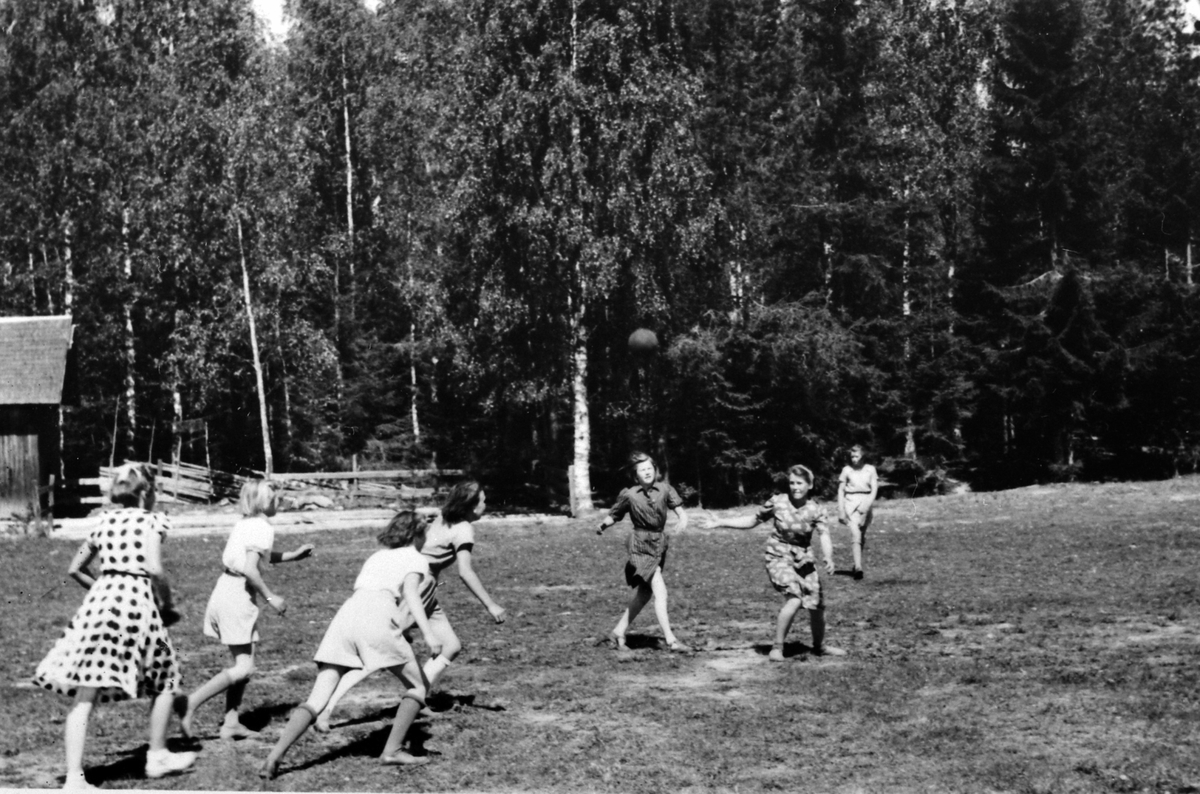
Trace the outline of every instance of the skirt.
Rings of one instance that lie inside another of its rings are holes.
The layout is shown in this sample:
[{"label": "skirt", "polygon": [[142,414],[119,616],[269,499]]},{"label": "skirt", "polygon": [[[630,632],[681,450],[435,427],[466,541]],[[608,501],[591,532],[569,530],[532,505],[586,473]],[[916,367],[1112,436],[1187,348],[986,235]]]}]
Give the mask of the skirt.
[{"label": "skirt", "polygon": [[626,540],[626,549],[629,557],[625,567],[625,577],[628,585],[634,587],[650,583],[656,569],[661,568],[665,570],[665,566],[669,542],[668,535],[663,531],[648,531],[634,528]]},{"label": "skirt", "polygon": [[767,572],[773,586],[778,591],[800,599],[802,608],[815,609],[823,607],[823,594],[815,558],[810,547],[793,545],[772,537],[768,541],[764,551],[764,559]]},{"label": "skirt", "polygon": [[180,691],[181,675],[176,655],[153,598],[150,579],[146,576],[103,573],[94,583],[62,635],[36,669],[33,681],[37,686],[73,698],[80,687],[96,688],[100,703]]}]

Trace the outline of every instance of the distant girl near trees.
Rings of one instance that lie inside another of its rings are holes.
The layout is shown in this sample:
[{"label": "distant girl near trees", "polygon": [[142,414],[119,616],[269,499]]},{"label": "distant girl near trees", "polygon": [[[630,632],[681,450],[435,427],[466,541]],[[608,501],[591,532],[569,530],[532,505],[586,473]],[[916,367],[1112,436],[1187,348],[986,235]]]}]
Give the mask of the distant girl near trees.
[{"label": "distant girl near trees", "polygon": [[227,646],[233,662],[188,696],[185,702],[176,704],[181,714],[181,727],[185,736],[192,737],[196,709],[220,693],[225,692],[225,715],[219,734],[222,739],[245,739],[258,734],[240,723],[239,713],[246,685],[255,672],[255,650],[259,641],[258,620],[260,615],[259,596],[281,616],[287,609],[285,598],[267,587],[262,574],[266,564],[301,560],[311,555],[314,546],[305,544],[290,552],[273,551],[274,530],[268,520],[277,512],[276,496],[269,481],[255,480],[246,483],[241,489],[239,505],[243,517],[232,528],[222,555],[223,573],[218,579],[206,608],[203,626],[204,633]]},{"label": "distant girl near trees", "polygon": [[812,472],[806,466],[794,465],[788,471],[787,493],[774,495],[754,515],[728,519],[711,519],[705,522],[705,528],[725,527],[749,529],[769,520],[773,522],[774,530],[764,549],[765,564],[771,583],[786,598],[777,618],[775,636],[769,659],[776,662],[784,661],[785,640],[797,612],[802,608],[809,611],[812,637],[812,654],[817,655],[845,655],[843,650],[825,645],[825,628],[824,594],[812,547],[812,537],[815,533],[820,544],[826,573],[833,574],[834,568],[827,510],[808,499],[813,482]]},{"label": "distant girl near trees", "polygon": [[424,591],[431,592],[434,582],[428,561],[419,553],[426,537],[426,523],[410,509],[397,514],[376,538],[385,548],[372,554],[364,563],[355,582],[353,595],[345,601],[330,623],[313,658],[319,671],[308,699],[293,710],[279,738],[259,771],[261,778],[274,779],[284,754],[307,730],[330,699],[345,675],[355,670],[388,668],[406,688],[379,760],[383,765],[411,765],[427,763],[428,756],[414,756],[402,749],[404,738],[424,703],[428,688],[414,652],[404,634],[409,615],[419,628],[432,655],[443,651],[421,606]]},{"label": "distant girl near trees", "polygon": [[863,577],[863,555],[866,543],[866,532],[873,518],[873,505],[878,493],[878,477],[875,467],[866,462],[864,446],[855,444],[850,451],[850,463],[843,468],[839,476],[838,495],[839,515],[850,530],[852,542],[853,578],[860,581]]},{"label": "distant girl near trees", "polygon": [[628,558],[625,568],[626,583],[635,590],[631,600],[611,633],[616,650],[627,652],[626,633],[630,624],[653,597],[655,612],[668,648],[677,652],[691,652],[691,648],[678,640],[671,628],[668,613],[668,592],[663,574],[669,543],[666,527],[668,513],[673,511],[679,520],[674,531],[681,532],[687,527],[687,516],[682,506],[682,500],[674,488],[660,480],[656,462],[647,454],[638,452],[631,455],[629,464],[635,485],[623,489],[609,513],[598,527],[597,534],[602,534],[607,528],[628,515],[633,526],[626,543]]},{"label": "distant girl near trees", "polygon": [[[476,480],[466,480],[453,485],[439,513],[427,529],[421,552],[428,562],[435,587],[443,571],[457,563],[460,578],[498,624],[505,622],[506,611],[492,599],[473,567],[473,553],[475,542],[473,522],[479,519],[486,510],[486,493]],[[434,589],[430,588],[424,602],[424,613],[428,618],[433,635],[441,646],[441,651],[426,662],[423,669],[430,692],[461,651],[462,645],[444,611],[436,598]],[[348,690],[373,672],[374,668],[367,666],[346,673],[317,720],[316,729],[322,732],[330,730],[330,718],[337,704]],[[418,609],[414,603],[405,609]]]},{"label": "distant girl near trees", "polygon": [[[126,464],[115,472],[109,494],[114,507],[103,512],[98,523],[78,549],[67,571],[88,593],[63,634],[37,668],[33,683],[75,700],[64,724],[66,767],[65,789],[93,789],[84,777],[83,758],[88,726],[95,703],[128,699],[146,695],[153,698],[149,722],[149,743],[145,764],[145,776],[155,779],[187,769],[197,759],[194,752],[172,753],[166,749],[166,736],[174,697],[180,686],[180,670],[174,649],[154,597],[152,578],[162,576],[161,544],[171,526],[164,514],[151,512],[155,502],[154,475],[146,465]],[[92,574],[89,565],[98,560],[99,575]]]}]

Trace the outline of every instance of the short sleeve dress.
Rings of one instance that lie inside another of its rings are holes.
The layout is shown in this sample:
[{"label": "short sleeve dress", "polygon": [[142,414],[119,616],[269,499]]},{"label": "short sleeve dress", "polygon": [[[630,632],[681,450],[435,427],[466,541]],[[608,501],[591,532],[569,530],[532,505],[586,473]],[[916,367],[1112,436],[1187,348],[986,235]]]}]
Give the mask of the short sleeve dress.
[{"label": "short sleeve dress", "polygon": [[756,515],[758,522],[772,521],[774,530],[767,542],[764,552],[764,561],[771,583],[777,591],[800,598],[803,609],[816,609],[823,606],[823,594],[815,557],[811,548],[813,534],[828,536],[829,517],[826,509],[809,500],[798,506],[793,505],[788,495],[780,494],[774,496],[761,507]]},{"label": "short sleeve dress", "polygon": [[101,703],[179,691],[181,675],[175,652],[153,597],[150,578],[145,568],[144,548],[150,532],[165,536],[170,526],[167,517],[138,508],[119,508],[106,511],[85,542],[94,552],[99,574],[67,628],[37,668],[32,681],[40,687],[73,698],[79,687],[96,688]]},{"label": "short sleeve dress", "polygon": [[648,486],[635,486],[622,489],[609,513],[614,521],[619,521],[628,514],[633,528],[626,541],[627,561],[625,568],[626,583],[632,587],[650,583],[656,570],[665,567],[670,543],[665,528],[669,512],[683,505],[682,499],[674,488],[665,482],[656,482]]},{"label": "short sleeve dress", "polygon": [[257,626],[260,611],[254,591],[248,585],[245,576],[246,552],[251,551],[259,552],[259,570],[269,562],[274,540],[274,529],[263,516],[254,516],[241,519],[234,525],[227,540],[222,557],[224,571],[218,579],[207,605],[203,625],[204,633],[228,646],[245,645],[258,642],[260,638]]}]

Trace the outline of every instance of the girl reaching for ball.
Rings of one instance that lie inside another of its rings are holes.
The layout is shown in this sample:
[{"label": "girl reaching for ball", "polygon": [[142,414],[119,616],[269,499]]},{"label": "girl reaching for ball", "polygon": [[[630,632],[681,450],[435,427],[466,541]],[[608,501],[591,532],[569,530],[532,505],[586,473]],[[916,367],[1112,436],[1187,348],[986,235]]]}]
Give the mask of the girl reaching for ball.
[{"label": "girl reaching for ball", "polygon": [[668,593],[663,573],[669,542],[666,527],[668,513],[673,511],[679,520],[674,530],[679,533],[687,527],[687,517],[678,494],[672,486],[659,480],[659,473],[653,458],[645,453],[635,452],[629,458],[635,484],[621,491],[616,502],[597,529],[597,534],[602,534],[607,528],[628,515],[634,527],[626,542],[628,558],[625,568],[626,581],[634,590],[631,600],[611,633],[617,651],[627,652],[626,633],[630,624],[653,597],[655,612],[668,648],[677,652],[691,652],[691,648],[678,640],[671,628],[667,609]]},{"label": "girl reaching for ball", "polygon": [[813,482],[813,474],[806,466],[794,465],[788,471],[788,493],[772,496],[754,515],[727,519],[708,519],[703,528],[723,527],[749,529],[769,520],[773,521],[773,531],[764,550],[765,564],[771,583],[786,598],[777,618],[774,643],[768,657],[775,662],[784,662],[784,643],[796,614],[802,607],[809,612],[812,637],[812,654],[817,655],[845,655],[843,650],[825,645],[825,627],[824,594],[812,547],[812,537],[815,532],[820,543],[826,574],[833,574],[834,568],[827,510],[808,498]]}]

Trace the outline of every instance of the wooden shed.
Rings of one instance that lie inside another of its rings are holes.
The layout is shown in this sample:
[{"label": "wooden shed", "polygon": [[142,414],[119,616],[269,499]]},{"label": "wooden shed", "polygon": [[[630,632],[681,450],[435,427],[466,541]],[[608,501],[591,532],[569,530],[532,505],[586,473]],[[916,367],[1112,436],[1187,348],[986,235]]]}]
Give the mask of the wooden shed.
[{"label": "wooden shed", "polygon": [[60,402],[73,326],[70,315],[36,317],[0,318],[0,521],[13,516],[41,515],[45,501],[42,495],[59,467],[61,453],[60,434]]}]

